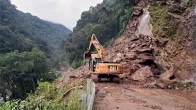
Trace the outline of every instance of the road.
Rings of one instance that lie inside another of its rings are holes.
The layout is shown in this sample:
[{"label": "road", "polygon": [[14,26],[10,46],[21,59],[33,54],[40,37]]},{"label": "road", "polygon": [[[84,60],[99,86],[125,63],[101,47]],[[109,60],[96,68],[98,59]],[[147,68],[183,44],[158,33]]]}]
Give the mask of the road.
[{"label": "road", "polygon": [[96,91],[95,104],[94,106],[95,110],[196,110],[196,90],[168,90],[164,89],[146,88],[139,87],[135,85],[127,84],[119,84],[107,82],[99,82],[101,83],[96,83]]}]

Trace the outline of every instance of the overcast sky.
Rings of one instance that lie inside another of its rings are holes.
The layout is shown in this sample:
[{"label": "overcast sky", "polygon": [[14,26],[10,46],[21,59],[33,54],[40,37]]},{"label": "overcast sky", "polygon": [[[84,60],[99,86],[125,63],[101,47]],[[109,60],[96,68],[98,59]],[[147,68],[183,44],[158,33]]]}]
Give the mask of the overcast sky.
[{"label": "overcast sky", "polygon": [[33,15],[37,16],[42,19],[50,21],[57,23],[60,23],[72,30],[73,26],[74,28],[78,19],[79,20],[80,17],[82,12],[85,11],[89,10],[89,7],[92,6],[96,6],[96,4],[100,3],[104,0],[11,0],[12,4],[14,4],[17,8],[17,9],[22,11],[31,13]]}]

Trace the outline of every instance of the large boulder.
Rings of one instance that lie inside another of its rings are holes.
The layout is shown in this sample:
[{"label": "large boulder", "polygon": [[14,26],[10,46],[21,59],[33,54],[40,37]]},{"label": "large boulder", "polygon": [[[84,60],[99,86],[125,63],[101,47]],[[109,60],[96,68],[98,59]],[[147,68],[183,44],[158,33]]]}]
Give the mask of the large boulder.
[{"label": "large boulder", "polygon": [[156,82],[156,86],[159,86],[161,88],[167,88],[167,86],[176,82],[177,82],[176,77],[174,75],[174,69],[172,66],[171,68],[159,76],[160,77],[158,81]]},{"label": "large boulder", "polygon": [[131,79],[132,79],[136,81],[143,81],[152,76],[153,76],[153,74],[150,67],[148,66],[146,66],[138,70],[133,74],[132,73]]}]

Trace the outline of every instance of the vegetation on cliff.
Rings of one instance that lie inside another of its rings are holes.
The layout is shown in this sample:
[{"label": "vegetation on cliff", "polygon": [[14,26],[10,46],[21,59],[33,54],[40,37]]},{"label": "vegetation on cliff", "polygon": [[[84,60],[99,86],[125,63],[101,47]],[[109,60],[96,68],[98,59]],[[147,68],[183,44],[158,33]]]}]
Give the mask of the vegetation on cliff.
[{"label": "vegetation on cliff", "polygon": [[150,7],[149,9],[151,17],[151,23],[153,27],[153,33],[156,38],[158,42],[156,42],[157,46],[156,51],[156,59],[159,64],[163,67],[164,71],[173,70],[171,74],[173,74],[174,78],[175,79],[182,80],[187,79],[192,77],[195,72],[194,66],[192,65],[195,65],[194,56],[191,52],[195,52],[195,46],[194,49],[189,47],[193,44],[195,44],[194,38],[190,37],[195,35],[192,35],[189,33],[193,33],[195,26],[191,25],[194,24],[193,20],[191,21],[192,18],[195,18],[193,14],[196,5],[196,1],[194,0],[170,0],[166,1],[151,1]]},{"label": "vegetation on cliff", "polygon": [[132,7],[134,4],[134,0],[105,0],[100,4],[99,4],[95,7],[90,7],[89,11],[86,11],[82,13],[81,18],[77,23],[76,27],[73,29],[73,33],[62,43],[61,48],[62,49],[60,53],[61,53],[59,57],[60,57],[60,65],[64,64],[68,64],[72,65],[72,67],[76,68],[80,66],[83,62],[83,52],[87,49],[90,39],[91,35],[94,33],[97,37],[99,39],[100,43],[105,45],[106,46],[110,40],[114,39],[122,33],[130,17],[131,13]]},{"label": "vegetation on cliff", "polygon": [[57,89],[54,82],[39,82],[38,85],[40,85],[36,88],[35,93],[29,94],[28,93],[28,97],[24,100],[14,100],[8,101],[5,103],[0,104],[0,110],[77,110],[81,109],[80,94],[78,93],[84,90],[78,89],[78,86],[83,83],[82,82],[81,79],[80,81],[76,82],[76,89],[75,89],[69,94],[70,100],[66,100],[65,102],[65,93],[69,93],[68,92],[70,88],[70,85],[67,83],[63,86]]}]

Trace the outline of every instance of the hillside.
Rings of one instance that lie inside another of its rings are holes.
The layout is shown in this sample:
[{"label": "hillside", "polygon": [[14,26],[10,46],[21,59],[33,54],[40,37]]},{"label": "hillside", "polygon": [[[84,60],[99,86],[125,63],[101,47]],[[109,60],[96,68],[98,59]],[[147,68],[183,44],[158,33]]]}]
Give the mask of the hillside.
[{"label": "hillside", "polygon": [[34,47],[36,47],[47,53],[50,52],[56,48],[60,43],[71,31],[62,25],[53,23],[39,19],[39,18],[28,13],[24,13],[20,11],[16,10],[15,6],[11,4],[9,0],[1,0],[0,3],[0,49],[0,53],[4,53],[9,52],[15,50],[24,51],[28,51],[30,50]]},{"label": "hillside", "polygon": [[82,13],[81,18],[77,23],[76,27],[73,29],[73,33],[63,42],[61,46],[62,50],[61,55],[62,53],[62,64],[67,64],[72,65],[72,67],[76,68],[82,65],[83,63],[83,53],[86,49],[88,47],[88,43],[90,39],[90,37],[94,32],[98,38],[101,43],[106,46],[108,45],[108,42],[113,42],[111,41],[115,39],[121,34],[122,34],[130,16],[133,4],[133,0],[104,0],[103,2],[99,4],[95,7],[90,7],[89,11],[86,11]]},{"label": "hillside", "polygon": [[[131,80],[140,81],[145,83],[146,80],[151,82],[154,85],[149,85],[151,86],[168,87],[168,85],[178,83],[181,85],[181,83],[186,83],[191,86],[195,81],[195,56],[194,54],[195,50],[194,46],[195,42],[195,14],[195,2],[190,0],[185,2],[186,1],[176,1],[171,0],[166,2],[164,1],[152,1],[150,2],[141,0],[137,1],[133,8],[130,16],[129,21],[125,28],[124,33],[118,38],[109,46],[106,49],[106,60],[111,61],[120,62],[123,66],[123,71],[124,77]],[[79,68],[76,72],[78,75],[88,73],[87,65]],[[146,31],[142,31],[143,28]],[[150,79],[147,78],[150,77]]]},{"label": "hillside", "polygon": [[27,97],[27,93],[34,92],[38,85],[38,81],[52,81],[57,77],[54,71],[51,72],[51,69],[53,69],[50,59],[48,59],[52,57],[52,54],[57,48],[61,42],[71,31],[62,25],[53,23],[39,19],[39,18],[28,13],[24,13],[20,11],[16,10],[16,7],[10,3],[10,0],[0,0],[0,99],[6,100],[19,99],[23,99]]},{"label": "hillside", "polygon": [[[125,28],[124,33],[119,37],[111,44],[106,48],[106,60],[111,61],[120,62],[123,66],[124,81],[135,81],[134,83],[139,82],[142,86],[147,87],[172,88],[192,88],[196,84],[195,69],[195,56],[194,54],[195,50],[194,46],[195,42],[195,14],[195,2],[190,0],[188,1],[176,1],[171,0],[166,2],[164,1],[151,1],[151,2],[140,0],[135,2],[128,23]],[[64,76],[66,80],[69,75],[73,75],[74,72],[77,77],[84,77],[84,74],[88,74],[88,64],[85,65],[76,70],[67,72],[68,76]],[[143,32],[142,29],[146,29]]]},{"label": "hillside", "polygon": [[[195,61],[195,39],[196,33],[195,31],[196,27],[195,23],[196,19],[196,2],[192,0],[160,0],[155,1],[137,0],[134,5],[128,23],[125,28],[124,33],[106,48],[106,59],[110,61],[116,61],[122,64],[124,77],[120,84],[116,84],[108,82],[109,81],[97,82],[97,77],[91,74],[91,78],[95,81],[96,85],[95,109],[118,110],[136,110],[140,109],[145,110],[152,110],[156,109],[161,110],[166,110],[170,109],[175,110],[183,109],[192,110],[196,109],[195,96],[196,92]],[[74,78],[85,78],[89,77],[88,63],[75,70],[71,69],[64,71],[64,77],[57,83],[62,84]]]},{"label": "hillside", "polygon": [[[13,107],[21,109],[60,109],[77,110],[81,109],[81,98],[84,94],[87,85],[84,79],[89,78],[93,79],[96,85],[94,109],[115,110],[191,110],[195,110],[196,106],[196,80],[195,69],[196,63],[195,58],[196,50],[195,46],[196,42],[195,38],[196,34],[196,2],[192,0],[127,0],[105,0],[100,4],[95,7],[91,7],[89,11],[83,12],[81,18],[74,29],[73,33],[62,42],[61,49],[55,55],[56,62],[62,66],[62,71],[64,75],[55,82],[49,83],[43,81],[54,81],[54,71],[49,71],[48,63],[44,53],[35,48],[28,52],[21,52],[16,51],[4,54],[0,54],[0,81],[2,85],[0,85],[0,92],[5,100],[8,95],[12,98],[24,98],[25,100],[8,101],[5,103],[0,104],[0,108],[7,108],[8,110]],[[97,76],[89,74],[88,64],[81,65],[84,63],[82,58],[84,52],[88,46],[89,38],[93,32],[104,46],[106,51],[106,58],[108,61],[119,62],[123,67],[123,77],[120,83],[108,82],[106,79],[101,82],[97,82]],[[31,91],[36,92],[31,94],[26,99],[25,94]],[[5,28],[5,35],[13,31]],[[72,69],[69,65],[76,68],[79,67],[78,69]]]}]

